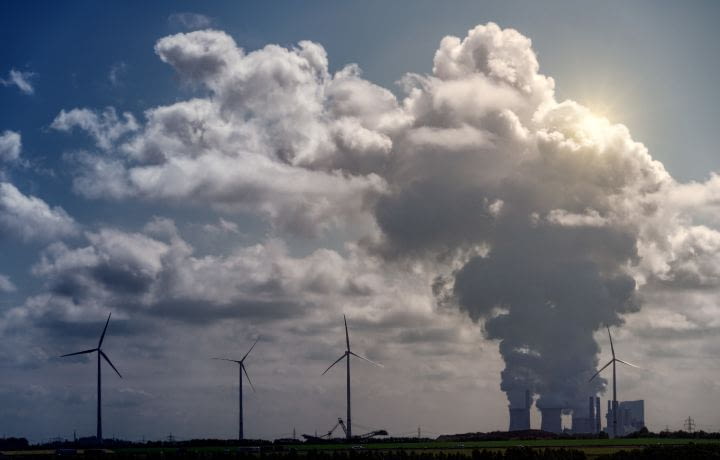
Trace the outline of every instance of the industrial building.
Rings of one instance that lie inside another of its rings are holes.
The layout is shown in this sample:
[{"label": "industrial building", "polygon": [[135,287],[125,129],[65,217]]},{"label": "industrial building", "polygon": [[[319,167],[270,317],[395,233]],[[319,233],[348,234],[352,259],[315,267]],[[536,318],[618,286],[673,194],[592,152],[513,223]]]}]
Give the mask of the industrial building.
[{"label": "industrial building", "polygon": [[[635,401],[626,401],[618,402],[617,427],[617,431],[616,436],[623,436],[640,430],[645,427],[644,414],[644,400],[637,400]],[[613,419],[612,402],[608,400],[608,409],[606,417],[608,433],[613,425]]]},{"label": "industrial building", "polygon": [[[533,403],[532,394],[527,390],[515,390],[506,392],[509,402],[509,431],[517,431],[530,430],[530,410]],[[572,426],[570,430],[565,430],[578,434],[596,434],[602,431],[601,401],[599,397],[589,396],[585,411],[574,409],[572,416]],[[618,402],[617,431],[616,436],[623,436],[637,431],[645,427],[644,412],[644,400]],[[556,433],[563,433],[562,420],[563,408],[553,407],[538,407],[541,414],[541,430]],[[605,431],[611,434],[613,423],[612,400],[608,400]]]},{"label": "industrial building", "polygon": [[597,433],[601,431],[600,397],[589,396],[587,413],[574,412],[572,418],[572,433]]}]

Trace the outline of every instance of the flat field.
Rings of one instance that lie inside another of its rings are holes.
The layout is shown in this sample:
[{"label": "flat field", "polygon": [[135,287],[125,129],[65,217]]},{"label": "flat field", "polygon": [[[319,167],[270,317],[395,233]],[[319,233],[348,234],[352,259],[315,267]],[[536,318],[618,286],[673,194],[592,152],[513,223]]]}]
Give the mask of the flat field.
[{"label": "flat field", "polygon": [[[474,441],[465,442],[437,441],[390,443],[369,443],[355,444],[341,443],[297,444],[285,446],[287,452],[292,450],[301,455],[312,452],[367,451],[376,451],[379,455],[383,451],[404,451],[408,453],[443,454],[456,454],[471,456],[473,450],[503,451],[511,447],[526,447],[534,449],[574,449],[582,451],[590,459],[624,450],[640,449],[649,446],[679,446],[692,443],[720,445],[720,439],[645,438],[635,439],[566,439],[532,440]],[[181,453],[190,454],[216,454],[237,452],[237,448],[229,446],[178,447],[135,447],[108,449],[107,453],[125,454],[131,456],[154,457]],[[55,454],[55,450],[29,451],[5,451],[0,453],[17,458],[40,457],[49,457]],[[248,452],[250,458],[256,456]],[[80,449],[77,454],[83,454]]]},{"label": "flat field", "polygon": [[[606,448],[613,447],[643,447],[653,445],[682,445],[691,443],[714,444],[720,444],[720,439],[649,438],[623,439],[570,439],[479,441],[460,442],[440,441],[435,441],[412,443],[378,443],[356,444],[364,449],[392,450],[397,449],[420,450],[450,450],[463,449],[468,450],[490,448],[505,448],[519,446],[538,448],[552,447],[565,448],[598,447]],[[337,450],[349,449],[356,445],[340,443],[336,444],[303,444],[290,446],[298,451],[315,450]]]}]

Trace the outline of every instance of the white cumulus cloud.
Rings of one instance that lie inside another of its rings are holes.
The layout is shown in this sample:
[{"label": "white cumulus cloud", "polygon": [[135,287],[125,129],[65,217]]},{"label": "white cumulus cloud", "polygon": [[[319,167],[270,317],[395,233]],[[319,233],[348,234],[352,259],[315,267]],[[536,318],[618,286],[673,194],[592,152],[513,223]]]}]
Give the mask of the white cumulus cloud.
[{"label": "white cumulus cloud", "polygon": [[15,86],[23,93],[29,95],[34,94],[34,88],[31,82],[31,80],[36,74],[32,72],[27,72],[19,71],[13,68],[9,72],[7,79],[0,78],[0,83],[4,86]]},{"label": "white cumulus cloud", "polygon": [[38,240],[45,241],[72,235],[77,232],[77,223],[60,207],[50,207],[46,202],[39,198],[22,194],[14,185],[3,181],[0,185],[0,227],[2,234],[9,235],[25,241]]},{"label": "white cumulus cloud", "polygon": [[5,130],[0,136],[0,161],[9,162],[14,162],[18,160],[20,156],[22,148],[22,142],[20,133],[8,130]]},{"label": "white cumulus cloud", "polygon": [[138,125],[133,115],[127,111],[123,113],[122,118],[118,116],[114,108],[108,107],[101,112],[97,112],[86,108],[75,108],[69,111],[62,110],[55,118],[50,126],[54,129],[65,132],[69,132],[76,128],[86,131],[95,141],[97,146],[103,149],[108,149],[122,136],[138,129]]}]

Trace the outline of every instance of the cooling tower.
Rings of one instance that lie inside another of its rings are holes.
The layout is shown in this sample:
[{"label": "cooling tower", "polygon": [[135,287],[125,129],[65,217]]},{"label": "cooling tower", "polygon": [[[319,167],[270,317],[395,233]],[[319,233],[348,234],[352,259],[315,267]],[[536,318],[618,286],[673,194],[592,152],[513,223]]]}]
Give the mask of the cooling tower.
[{"label": "cooling tower", "polygon": [[540,408],[542,421],[541,422],[541,430],[550,432],[555,433],[562,433],[562,416],[561,418],[562,408]]},{"label": "cooling tower", "polygon": [[532,401],[529,390],[518,390],[516,391],[508,391],[507,394],[510,404],[509,405],[509,410],[510,418],[509,431],[513,431],[530,430],[530,408]]}]

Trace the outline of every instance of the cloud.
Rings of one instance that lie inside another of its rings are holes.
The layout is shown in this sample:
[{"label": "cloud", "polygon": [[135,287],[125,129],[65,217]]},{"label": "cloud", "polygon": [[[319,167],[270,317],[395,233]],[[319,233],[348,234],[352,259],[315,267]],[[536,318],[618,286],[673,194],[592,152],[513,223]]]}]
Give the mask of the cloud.
[{"label": "cloud", "polygon": [[108,79],[111,85],[115,87],[122,85],[122,80],[125,75],[127,71],[127,64],[121,60],[117,62],[113,63],[108,74]]},{"label": "cloud", "polygon": [[209,28],[213,22],[211,18],[203,14],[187,12],[172,13],[168,18],[168,22],[173,26],[189,30]]},{"label": "cloud", "polygon": [[187,321],[210,321],[228,317],[252,317],[256,319],[295,316],[312,307],[311,297],[337,291],[351,292],[363,285],[362,280],[352,280],[346,272],[346,262],[336,253],[324,249],[300,260],[291,259],[282,243],[274,242],[242,248],[226,256],[195,257],[193,248],[176,234],[172,227],[166,227],[171,221],[155,219],[146,229],[169,240],[154,239],[139,233],[128,233],[108,228],[85,234],[89,245],[73,248],[57,242],[45,251],[40,262],[33,269],[33,274],[47,279],[53,299],[39,300],[44,306],[34,306],[36,312],[58,316],[67,321],[74,320],[87,309],[94,310],[100,305],[136,314],[141,313],[174,318]]},{"label": "cloud", "polygon": [[59,113],[53,121],[50,127],[57,130],[65,132],[69,132],[76,128],[86,131],[95,141],[97,146],[106,150],[111,148],[114,143],[123,136],[138,129],[138,125],[133,115],[127,111],[122,114],[122,119],[118,117],[117,113],[113,107],[108,107],[102,112],[98,112],[83,108],[75,108],[67,112],[63,110]]},{"label": "cloud", "polygon": [[[407,94],[402,106],[412,121],[402,136],[393,138],[393,167],[380,172],[390,191],[379,198],[374,212],[381,234],[366,247],[390,260],[407,259],[436,264],[435,292],[439,305],[458,308],[483,325],[487,337],[498,341],[505,364],[500,387],[506,391],[529,389],[539,396],[538,406],[584,410],[586,395],[604,390],[603,380],[586,382],[596,369],[599,348],[592,333],[606,324],[621,325],[625,316],[639,310],[645,266],[645,245],[650,243],[649,223],[661,218],[656,211],[676,185],[661,164],[651,158],[643,145],[634,141],[625,126],[613,124],[573,101],[555,101],[553,80],[541,74],[529,40],[517,32],[490,24],[472,29],[465,38],[445,37],[436,53],[432,76],[408,75],[402,81]],[[703,247],[712,247],[711,235],[704,235]],[[685,270],[709,272],[685,263]],[[667,262],[670,252],[654,255]],[[679,267],[669,270],[679,275]]]},{"label": "cloud", "polygon": [[47,241],[72,235],[76,233],[78,229],[74,220],[60,207],[51,207],[45,202],[39,198],[22,194],[14,185],[3,181],[0,185],[0,227],[5,235],[10,235],[23,241]]},{"label": "cloud", "polygon": [[17,132],[6,130],[0,136],[0,161],[7,162],[14,162],[18,160],[20,156],[22,148],[21,135]]},{"label": "cloud", "polygon": [[[209,204],[224,212],[249,212],[262,214],[276,229],[303,235],[316,235],[340,225],[371,229],[369,210],[386,185],[378,175],[368,170],[387,161],[392,142],[388,135],[406,122],[398,103],[390,92],[360,79],[355,67],[346,68],[334,76],[328,75],[326,51],[316,43],[303,41],[293,50],[271,45],[246,55],[226,33],[208,30],[164,37],[156,45],[156,52],[163,61],[173,66],[186,82],[207,87],[211,95],[149,109],[146,113],[147,122],[141,132],[117,148],[124,155],[84,156],[75,185],[76,190],[89,197],[109,196],[117,199],[136,196],[152,200],[167,199]],[[60,116],[53,125],[67,129],[76,123],[63,122]],[[103,148],[111,142],[97,142]],[[96,134],[98,140],[108,137]],[[90,127],[98,123],[85,122]]]},{"label": "cloud", "polygon": [[210,233],[221,233],[240,234],[239,227],[236,223],[225,220],[221,216],[216,224],[207,224],[203,225],[203,230]]},{"label": "cloud", "polygon": [[34,94],[34,88],[30,81],[36,74],[32,72],[25,72],[19,71],[13,68],[9,72],[7,79],[0,78],[0,83],[4,86],[17,86],[20,91],[25,94],[30,95]]},{"label": "cloud", "polygon": [[0,274],[0,292],[4,292],[7,293],[16,291],[16,287],[8,277],[4,275]]},{"label": "cloud", "polygon": [[[333,321],[346,310],[357,328],[373,338],[367,348],[380,357],[452,356],[460,370],[424,361],[411,369],[436,377],[431,385],[497,392],[497,378],[485,374],[485,357],[500,376],[502,391],[531,389],[541,406],[584,411],[587,396],[605,391],[605,380],[587,381],[597,368],[600,345],[596,332],[608,325],[622,328],[652,341],[660,330],[679,343],[715,332],[719,282],[720,221],[717,217],[720,179],[714,174],[707,181],[679,184],[627,130],[572,100],[557,101],[552,78],[543,75],[529,38],[491,23],[470,29],[465,37],[445,37],[436,51],[431,75],[408,74],[400,80],[403,98],[362,78],[359,68],[351,64],[331,75],[325,49],[307,40],[290,47],[271,45],[247,53],[224,31],[206,30],[163,37],[154,46],[159,59],[173,67],[195,97],[148,109],[141,125],[127,113],[123,122],[111,108],[100,114],[84,108],[61,113],[52,125],[66,131],[78,126],[94,136],[100,152],[68,154],[75,168],[74,189],[86,197],[212,208],[219,215],[194,225],[213,233],[237,234],[240,213],[264,218],[274,236],[254,245],[226,247],[217,255],[201,254],[170,219],[156,217],[138,233],[100,226],[76,244],[56,243],[47,248],[33,271],[46,289],[3,317],[5,331],[29,323],[66,333],[73,321],[99,321],[109,308],[127,317],[161,320],[191,337],[198,327],[235,337],[226,319],[280,328],[272,337],[301,355],[301,338],[329,346],[317,332],[340,326]],[[342,250],[323,249],[324,239],[299,256],[279,238],[300,235],[316,237],[325,234],[341,240]],[[481,332],[492,345],[480,355]],[[318,359],[315,349],[296,359]],[[158,354],[169,354],[170,345],[161,342]]]}]

